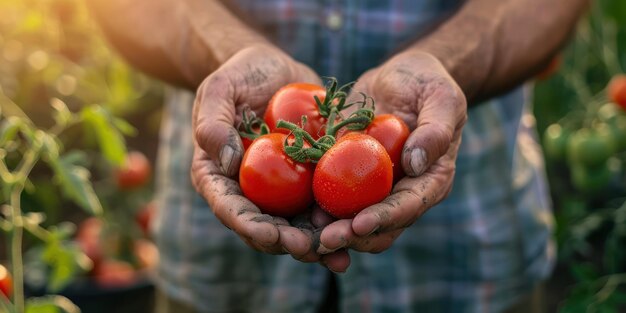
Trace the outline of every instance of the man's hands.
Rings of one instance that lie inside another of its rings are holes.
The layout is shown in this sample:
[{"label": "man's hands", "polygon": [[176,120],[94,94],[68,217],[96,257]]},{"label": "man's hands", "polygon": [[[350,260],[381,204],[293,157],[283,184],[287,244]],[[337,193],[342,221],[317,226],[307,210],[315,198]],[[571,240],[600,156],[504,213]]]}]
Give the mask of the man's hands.
[{"label": "man's hands", "polygon": [[[407,52],[396,56],[381,66],[365,73],[354,87],[352,97],[359,99],[359,91],[372,97],[376,101],[376,114],[391,113],[403,118],[413,131],[405,144],[402,156],[402,167],[408,176],[399,181],[394,187],[391,195],[379,203],[367,208],[351,219],[338,220],[327,225],[321,233],[318,253],[324,255],[321,261],[334,271],[344,272],[349,265],[349,257],[343,248],[348,248],[364,252],[378,253],[388,249],[398,236],[428,209],[444,199],[451,190],[455,169],[456,158],[461,139],[461,132],[467,118],[466,110],[467,104],[463,92],[437,59],[428,54],[419,52]],[[318,211],[313,213],[315,226],[327,224],[330,220]]]},{"label": "man's hands", "polygon": [[204,80],[198,90],[193,111],[193,128],[195,132],[195,148],[191,171],[192,181],[197,191],[205,198],[220,221],[235,232],[250,246],[260,251],[273,254],[288,253],[300,261],[315,262],[320,257],[312,251],[312,228],[307,225],[298,228],[290,226],[287,220],[261,213],[253,203],[244,197],[238,184],[233,178],[237,174],[244,151],[240,137],[235,127],[243,109],[246,105],[259,114],[263,113],[268,102],[272,96],[280,87],[293,82],[305,82],[321,84],[319,77],[307,67],[293,60],[281,51],[270,46],[262,45],[244,49],[237,53],[212,74]]},{"label": "man's hands", "polygon": [[289,253],[296,259],[309,262],[320,261],[333,271],[344,272],[349,265],[349,256],[344,248],[374,253],[386,250],[405,228],[409,226],[429,208],[442,200],[451,190],[456,158],[461,136],[461,131],[466,119],[466,101],[462,92],[437,59],[425,53],[401,53],[383,65],[364,74],[355,86],[351,97],[359,99],[358,91],[369,95],[375,99],[377,113],[391,113],[403,118],[414,131],[405,144],[401,165],[408,175],[394,186],[392,194],[380,203],[367,208],[352,219],[333,221],[316,209],[310,219],[316,227],[324,227],[319,238],[320,247],[315,252],[313,226],[305,223],[296,229],[285,219],[262,214],[256,206],[242,195],[239,185],[232,179],[237,173],[244,149],[235,126],[244,104],[261,114],[271,97],[280,87],[292,82],[308,82],[320,84],[320,80],[312,70],[294,61],[279,50],[268,46],[258,46],[242,50],[206,79],[199,88],[194,106],[193,123],[196,144],[192,166],[192,180],[199,193],[206,199],[216,215],[225,225],[234,231],[250,246],[260,251],[275,254]]}]

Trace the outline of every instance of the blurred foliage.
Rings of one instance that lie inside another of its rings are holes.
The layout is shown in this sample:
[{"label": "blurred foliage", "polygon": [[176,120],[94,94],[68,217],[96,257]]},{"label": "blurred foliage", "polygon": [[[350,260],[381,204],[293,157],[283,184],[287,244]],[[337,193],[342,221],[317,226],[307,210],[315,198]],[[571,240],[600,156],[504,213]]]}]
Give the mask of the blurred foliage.
[{"label": "blurred foliage", "polygon": [[[25,246],[31,249],[26,262],[39,270],[29,271],[32,276],[38,276],[49,291],[59,291],[86,267],[84,257],[77,243],[71,241],[76,225],[64,221],[78,223],[89,215],[104,216],[108,230],[99,235],[103,238],[142,238],[146,236],[134,221],[136,216],[151,199],[153,193],[151,184],[133,191],[120,190],[116,184],[115,174],[125,160],[127,145],[134,150],[142,150],[152,161],[157,147],[163,90],[162,84],[135,71],[108,47],[104,38],[81,0],[0,0],[0,110],[2,114],[0,122],[0,157],[10,169],[19,168],[26,152],[36,149],[44,161],[35,164],[27,179],[20,200],[24,216],[33,218],[46,232],[26,233]],[[60,308],[68,300],[61,297],[48,297],[31,303],[28,312],[56,312],[52,307]],[[0,236],[0,260],[11,258],[6,254],[10,236]],[[4,212],[0,214],[6,230],[11,228],[10,215]],[[11,199],[5,191],[0,197],[0,203],[6,208]],[[1,188],[7,190],[9,184],[3,179]],[[127,253],[129,258],[137,263],[136,256]]]},{"label": "blurred foliage", "polygon": [[[55,104],[62,103],[71,111],[83,110],[83,117],[89,121],[85,127],[75,127],[64,134],[64,144],[74,147],[80,147],[86,155],[81,164],[95,170],[93,179],[99,193],[112,193],[111,165],[105,159],[121,165],[124,139],[113,128],[118,128],[126,135],[137,135],[127,139],[129,146],[145,152],[153,161],[158,141],[157,136],[160,121],[163,85],[133,70],[107,46],[106,41],[81,0],[0,0],[0,106],[7,115],[26,116],[36,125],[46,127],[54,124],[53,113]],[[49,181],[35,175],[31,178],[37,188],[29,189],[24,197],[25,207],[42,207],[51,221],[59,220],[64,204],[53,192]],[[85,108],[97,103],[105,111],[95,112],[97,107]],[[103,155],[94,151],[97,146],[102,147]],[[58,166],[72,166],[67,162],[59,162]],[[65,189],[66,193],[72,194],[72,189]],[[76,183],[73,189],[81,187]],[[130,125],[120,118],[128,120]]]},{"label": "blurred foliage", "polygon": [[581,22],[573,39],[562,53],[562,65],[558,73],[548,80],[538,82],[535,87],[534,106],[538,129],[542,136],[548,175],[556,211],[557,229],[556,234],[559,262],[567,273],[555,273],[570,277],[567,296],[559,305],[559,312],[623,312],[626,308],[626,176],[625,170],[626,152],[626,106],[613,102],[607,94],[607,86],[612,77],[623,73],[626,68],[626,0],[601,0],[594,2],[589,16]]}]

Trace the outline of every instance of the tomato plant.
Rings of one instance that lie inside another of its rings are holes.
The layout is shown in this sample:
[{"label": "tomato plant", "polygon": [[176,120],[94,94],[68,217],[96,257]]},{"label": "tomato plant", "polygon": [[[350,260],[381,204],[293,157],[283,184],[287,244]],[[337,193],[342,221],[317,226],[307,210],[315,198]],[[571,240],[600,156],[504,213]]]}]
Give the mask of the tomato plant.
[{"label": "tomato plant", "polygon": [[273,133],[256,138],[245,153],[240,167],[239,182],[244,195],[259,207],[263,213],[279,216],[290,217],[302,213],[309,208],[313,201],[312,184],[314,165],[307,163],[300,163],[295,161],[284,152],[284,143],[287,139],[287,135],[279,133]]},{"label": "tomato plant", "polygon": [[607,87],[608,96],[610,100],[619,105],[622,109],[626,110],[626,74],[618,74],[613,77],[609,83]]},{"label": "tomato plant", "polygon": [[349,133],[341,138],[322,156],[317,165],[313,178],[313,190],[316,201],[326,211],[333,216],[339,218],[351,218],[363,209],[384,199],[390,193],[393,180],[392,162],[384,147],[375,139],[368,135],[356,133]]},{"label": "tomato plant", "polygon": [[11,298],[13,285],[12,287],[13,281],[11,275],[7,268],[0,264],[0,293],[1,293],[7,298]]},{"label": "tomato plant", "polygon": [[123,165],[116,170],[116,178],[118,187],[123,190],[135,189],[144,186],[149,181],[151,174],[151,164],[147,157],[142,153],[138,151],[133,151],[128,153],[127,157]]}]

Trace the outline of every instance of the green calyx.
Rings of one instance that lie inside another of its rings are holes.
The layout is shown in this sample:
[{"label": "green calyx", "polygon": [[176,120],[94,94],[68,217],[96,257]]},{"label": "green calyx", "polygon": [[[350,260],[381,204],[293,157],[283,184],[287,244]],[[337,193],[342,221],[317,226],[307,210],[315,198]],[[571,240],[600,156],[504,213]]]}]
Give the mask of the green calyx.
[{"label": "green calyx", "polygon": [[[363,94],[363,100],[345,105],[345,95],[340,98],[339,102],[335,105],[331,103],[328,108],[329,112],[327,119],[326,131],[325,135],[316,140],[308,133],[296,124],[282,120],[279,120],[277,127],[289,130],[294,137],[291,145],[288,140],[289,136],[285,139],[284,145],[285,153],[294,160],[301,163],[310,162],[316,163],[336,142],[336,136],[340,129],[345,127],[350,130],[358,131],[367,128],[374,118],[374,102],[372,98]],[[355,104],[359,104],[359,109],[352,113],[349,117],[344,119],[341,115],[341,111]],[[333,80],[329,89],[336,93],[336,81]],[[306,124],[306,116],[302,116],[302,125]],[[316,98],[316,102],[320,105],[319,99]],[[309,146],[305,148],[305,140]],[[337,90],[342,90],[346,84]]]},{"label": "green calyx", "polygon": [[242,121],[238,127],[238,131],[239,135],[243,138],[247,138],[253,140],[263,135],[271,133],[267,124],[263,120],[257,116],[255,112],[251,110],[247,105],[243,110],[242,117]]},{"label": "green calyx", "polygon": [[340,112],[351,106],[352,104],[346,104],[347,93],[346,90],[350,88],[356,82],[352,82],[339,87],[336,78],[330,77],[326,86],[326,94],[323,102],[316,95],[314,98],[321,116],[325,118],[329,118],[332,112],[332,109],[335,108]]}]

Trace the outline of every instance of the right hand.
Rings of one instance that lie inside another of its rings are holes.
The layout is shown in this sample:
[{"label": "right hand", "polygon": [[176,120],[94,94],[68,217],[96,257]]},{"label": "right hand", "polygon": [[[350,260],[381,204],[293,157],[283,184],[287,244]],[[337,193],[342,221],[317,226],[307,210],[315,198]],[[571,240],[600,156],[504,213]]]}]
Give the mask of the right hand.
[{"label": "right hand", "polygon": [[286,219],[263,214],[251,201],[244,197],[238,183],[234,179],[237,175],[244,151],[240,137],[235,127],[244,106],[248,106],[259,115],[263,113],[267,104],[274,93],[284,85],[295,82],[322,83],[314,71],[302,64],[297,62],[280,50],[268,45],[248,47],[238,52],[213,73],[205,79],[198,89],[193,109],[194,153],[191,169],[191,176],[194,187],[207,201],[217,218],[227,227],[237,233],[244,242],[258,251],[274,254],[290,254],[296,259],[308,262],[315,262],[320,259],[313,247],[313,226],[307,225],[291,226]]}]

